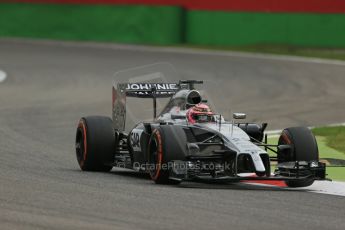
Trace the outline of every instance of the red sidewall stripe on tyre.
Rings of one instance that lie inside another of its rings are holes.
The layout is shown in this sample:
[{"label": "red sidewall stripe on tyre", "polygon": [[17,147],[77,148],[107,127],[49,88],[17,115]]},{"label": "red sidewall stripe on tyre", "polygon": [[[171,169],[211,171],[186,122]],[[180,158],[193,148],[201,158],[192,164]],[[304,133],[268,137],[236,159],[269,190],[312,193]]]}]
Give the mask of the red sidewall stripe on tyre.
[{"label": "red sidewall stripe on tyre", "polygon": [[292,143],[290,139],[287,135],[286,132],[283,132],[282,135],[282,137],[287,144],[291,144]]},{"label": "red sidewall stripe on tyre", "polygon": [[153,166],[156,167],[157,167],[156,172],[153,176],[150,177],[154,180],[156,180],[158,179],[161,172],[161,167],[163,155],[163,150],[162,145],[161,136],[158,130],[156,130],[152,133],[156,136],[157,139],[156,139],[158,143],[157,144],[158,157],[158,161],[156,165]]},{"label": "red sidewall stripe on tyre", "polygon": [[78,127],[81,128],[82,128],[83,132],[83,142],[84,146],[83,150],[84,148],[83,157],[83,161],[80,163],[83,165],[86,159],[87,153],[87,138],[86,127],[83,120],[82,119],[79,123]]}]

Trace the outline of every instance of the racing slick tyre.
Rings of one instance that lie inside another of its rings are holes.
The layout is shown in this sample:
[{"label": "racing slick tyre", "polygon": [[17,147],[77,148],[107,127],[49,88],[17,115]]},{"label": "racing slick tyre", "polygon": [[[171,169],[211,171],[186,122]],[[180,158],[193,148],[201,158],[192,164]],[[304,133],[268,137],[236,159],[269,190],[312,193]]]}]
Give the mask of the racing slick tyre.
[{"label": "racing slick tyre", "polygon": [[184,160],[186,155],[186,148],[187,142],[185,134],[182,128],[177,126],[169,125],[162,125],[153,130],[148,144],[147,157],[149,165],[149,171],[151,179],[157,184],[178,184],[182,181],[178,180],[173,180],[169,178],[171,162],[174,160]]},{"label": "racing slick tyre", "polygon": [[[278,142],[278,145],[291,145],[291,150],[287,151],[278,152],[278,163],[284,162],[301,161],[319,161],[319,155],[317,143],[315,137],[309,129],[305,127],[293,127],[291,128],[287,128],[283,130]],[[287,186],[292,187],[304,187],[309,186],[313,184],[314,180],[313,178],[309,178],[304,180],[292,180],[286,181]]]},{"label": "racing slick tyre", "polygon": [[76,135],[76,155],[80,168],[84,171],[96,171],[107,172],[111,170],[113,166],[106,165],[106,163],[111,163],[113,160],[115,148],[115,140],[113,128],[111,119],[107,117],[99,116],[92,116],[86,117],[80,119],[77,130]]}]

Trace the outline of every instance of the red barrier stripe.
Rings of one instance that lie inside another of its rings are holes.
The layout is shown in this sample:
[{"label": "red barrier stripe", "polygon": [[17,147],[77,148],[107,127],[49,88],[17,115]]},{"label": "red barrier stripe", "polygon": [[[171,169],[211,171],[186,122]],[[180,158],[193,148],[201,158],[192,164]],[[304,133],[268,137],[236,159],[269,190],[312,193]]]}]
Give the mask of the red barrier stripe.
[{"label": "red barrier stripe", "polygon": [[49,3],[80,4],[133,4],[156,5],[177,5],[182,6],[188,9],[197,10],[207,10],[245,12],[296,12],[319,13],[345,13],[345,0],[212,0],[214,1],[206,0],[0,0],[0,2],[16,2],[39,3]]},{"label": "red barrier stripe", "polygon": [[71,4],[133,4],[152,5],[178,5],[183,6],[185,5],[183,0],[0,0],[0,2],[13,2],[34,3],[50,3]]},{"label": "red barrier stripe", "polygon": [[190,9],[207,10],[237,11],[254,12],[304,12],[327,13],[345,13],[345,0],[237,0],[233,1],[229,0],[216,0],[212,1],[208,0],[195,0],[192,5],[189,6]]}]

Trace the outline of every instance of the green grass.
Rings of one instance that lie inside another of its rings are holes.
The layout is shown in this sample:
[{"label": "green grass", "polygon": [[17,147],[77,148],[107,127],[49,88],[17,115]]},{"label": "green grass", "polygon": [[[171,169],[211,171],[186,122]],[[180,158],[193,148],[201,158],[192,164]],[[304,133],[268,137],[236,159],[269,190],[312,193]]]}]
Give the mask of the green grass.
[{"label": "green grass", "polygon": [[[345,127],[339,126],[341,127],[326,127],[314,128],[312,131],[316,137],[318,145],[320,157],[322,159],[327,158],[340,159],[345,160]],[[345,181],[345,167],[335,167],[329,166],[326,169],[326,173],[329,175],[327,176],[333,180]],[[277,144],[278,140],[278,137],[272,137],[268,139],[268,144]],[[272,151],[268,151],[271,156],[277,156]]]},{"label": "green grass", "polygon": [[[338,150],[328,145],[326,137],[322,136],[316,136],[317,141],[319,150],[320,158],[328,158],[341,159],[345,160],[345,153]],[[271,144],[277,144],[278,142],[278,137],[273,137],[275,138],[268,138],[268,143]],[[276,154],[272,153],[274,152],[269,151],[269,153],[271,156],[275,156]]]},{"label": "green grass", "polygon": [[345,167],[326,167],[326,169],[327,177],[335,181],[345,181]]},{"label": "green grass", "polygon": [[[319,147],[320,157],[324,157],[339,159],[345,159],[345,126],[339,126],[337,127],[323,127],[315,128],[311,131],[317,136]],[[327,167],[326,171],[330,179],[341,181],[345,181],[345,167]]]},{"label": "green grass", "polygon": [[305,57],[319,58],[326,59],[345,60],[345,48],[338,48],[316,47],[307,47],[287,45],[262,45],[240,46],[204,46],[186,45],[182,45],[182,47],[187,47],[199,49],[207,49],[220,50],[233,51],[246,52],[259,53],[270,54],[287,55]]},{"label": "green grass", "polygon": [[344,126],[340,126],[338,127],[322,127],[313,129],[313,131],[314,135],[319,136],[321,136],[325,138],[326,145],[340,152],[344,153],[343,155],[345,156],[345,128]]}]

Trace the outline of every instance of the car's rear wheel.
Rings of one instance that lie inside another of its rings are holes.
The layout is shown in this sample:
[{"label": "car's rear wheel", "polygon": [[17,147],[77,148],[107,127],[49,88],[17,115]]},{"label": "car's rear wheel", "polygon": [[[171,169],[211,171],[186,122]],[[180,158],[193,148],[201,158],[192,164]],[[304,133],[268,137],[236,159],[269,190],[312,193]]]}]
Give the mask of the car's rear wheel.
[{"label": "car's rear wheel", "polygon": [[83,171],[98,171],[107,172],[111,170],[113,166],[109,165],[113,161],[114,157],[115,147],[115,140],[114,133],[112,125],[112,121],[110,118],[101,116],[92,116],[88,117],[81,118],[78,124],[76,135],[76,155],[78,163],[80,167]]},{"label": "car's rear wheel", "polygon": [[[288,145],[292,148],[279,152],[278,150],[278,163],[300,161],[308,161],[306,162],[315,161],[319,161],[319,155],[317,143],[315,137],[309,129],[305,127],[293,127],[291,128],[284,129],[278,141],[278,145]],[[289,180],[285,182],[290,187],[304,187],[309,186],[313,184],[314,180],[313,178],[309,178],[302,180]]]},{"label": "car's rear wheel", "polygon": [[185,155],[186,141],[185,135],[181,127],[165,125],[158,127],[152,132],[148,145],[148,150],[147,150],[150,176],[153,181],[158,184],[178,184],[181,182],[178,180],[173,180],[169,178],[171,167],[170,163],[174,160],[185,160]]}]

